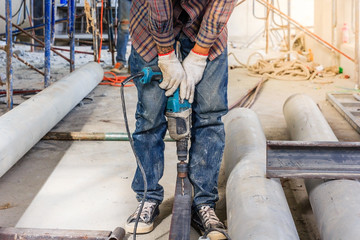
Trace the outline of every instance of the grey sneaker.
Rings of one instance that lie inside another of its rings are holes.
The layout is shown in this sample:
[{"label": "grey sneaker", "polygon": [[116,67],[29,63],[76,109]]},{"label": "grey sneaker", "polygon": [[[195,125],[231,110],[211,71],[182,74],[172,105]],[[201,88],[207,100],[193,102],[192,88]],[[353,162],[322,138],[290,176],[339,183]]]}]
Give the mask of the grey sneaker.
[{"label": "grey sneaker", "polygon": [[[138,223],[136,233],[147,233],[152,231],[153,230],[154,220],[159,214],[159,205],[158,203],[149,201],[145,201]],[[125,227],[126,232],[131,233],[133,233],[136,219],[141,206],[141,201],[135,211],[127,220]]]},{"label": "grey sneaker", "polygon": [[115,65],[110,71],[116,73],[121,73],[121,70],[125,68],[124,64],[121,62],[117,62]]},{"label": "grey sneaker", "polygon": [[[214,240],[227,239],[225,235],[224,234],[220,232],[221,231],[226,231],[226,229],[224,225],[219,219],[216,215],[214,209],[209,206],[204,205],[197,211],[193,214],[192,219],[192,226],[197,230],[198,230],[203,236],[205,232],[209,234],[206,236],[212,240]],[[215,231],[217,230],[215,229],[221,230],[219,231]]]}]

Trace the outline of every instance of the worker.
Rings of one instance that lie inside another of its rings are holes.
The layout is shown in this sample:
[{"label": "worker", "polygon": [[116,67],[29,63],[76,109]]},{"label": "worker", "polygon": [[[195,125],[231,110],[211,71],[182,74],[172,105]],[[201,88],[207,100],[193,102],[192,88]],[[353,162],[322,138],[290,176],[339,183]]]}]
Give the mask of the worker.
[{"label": "worker", "polygon": [[[225,135],[223,123],[221,119],[228,111],[227,100],[228,67],[227,56],[227,22],[235,5],[235,0],[133,0],[130,12],[130,33],[132,41],[132,48],[129,60],[130,68],[132,73],[140,72],[144,67],[158,65],[163,75],[163,81],[159,84],[155,82],[144,85],[134,80],[138,94],[138,100],[136,114],[136,128],[133,134],[135,151],[145,171],[148,186],[146,200],[140,216],[137,228],[137,233],[146,233],[152,231],[154,220],[159,213],[159,206],[162,202],[164,197],[164,190],[159,181],[163,175],[164,165],[164,138],[167,128],[167,123],[164,115],[168,96],[172,95],[176,89],[180,86],[180,97],[192,103],[192,115],[191,146],[189,152],[189,177],[194,190],[192,209],[192,225],[202,232],[212,228],[226,229],[215,213],[215,205],[218,200],[218,177],[225,143]],[[132,189],[136,194],[136,198],[140,202],[144,195],[144,182],[141,172],[138,166],[132,184]],[[128,218],[125,229],[132,234],[141,202],[134,213]],[[212,239],[224,239],[224,235],[214,230],[208,236]],[[179,52],[174,51],[179,44]],[[177,54],[181,57],[182,62],[178,59]]]},{"label": "worker", "polygon": [[114,66],[111,70],[112,72],[116,73],[120,73],[127,65],[126,53],[128,41],[129,39],[129,16],[131,4],[131,0],[118,0],[118,7],[117,12],[118,10],[117,37],[117,42],[116,47],[117,53],[116,58],[116,62]]}]

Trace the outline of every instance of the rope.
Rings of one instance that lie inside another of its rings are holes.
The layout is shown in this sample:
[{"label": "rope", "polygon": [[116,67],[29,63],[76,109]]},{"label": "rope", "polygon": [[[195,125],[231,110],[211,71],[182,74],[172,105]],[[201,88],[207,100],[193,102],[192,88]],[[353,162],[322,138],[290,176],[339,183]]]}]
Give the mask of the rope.
[{"label": "rope", "polygon": [[86,29],[86,33],[90,33],[89,28],[90,30],[90,25],[94,31],[95,27],[94,26],[94,20],[91,15],[91,9],[90,5],[87,0],[85,0],[84,7],[84,9],[86,17],[86,23],[87,27]]}]

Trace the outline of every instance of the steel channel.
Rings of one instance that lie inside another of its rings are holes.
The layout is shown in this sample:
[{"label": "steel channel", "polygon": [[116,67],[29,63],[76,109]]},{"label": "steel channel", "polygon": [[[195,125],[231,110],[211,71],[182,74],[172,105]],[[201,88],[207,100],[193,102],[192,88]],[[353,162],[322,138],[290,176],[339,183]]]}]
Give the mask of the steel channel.
[{"label": "steel channel", "polygon": [[51,0],[45,0],[45,36],[44,40],[45,44],[44,56],[45,60],[45,69],[44,82],[44,86],[45,88],[49,86],[50,82],[50,78],[51,56],[50,58],[51,49],[50,51],[51,45]]},{"label": "steel channel", "polygon": [[12,24],[11,26],[12,18],[12,4],[11,0],[6,0],[5,4],[6,6],[6,39],[7,45],[6,49],[7,59],[6,67],[7,85],[7,106],[9,110],[13,108],[13,78],[12,57],[13,53],[12,44]]}]

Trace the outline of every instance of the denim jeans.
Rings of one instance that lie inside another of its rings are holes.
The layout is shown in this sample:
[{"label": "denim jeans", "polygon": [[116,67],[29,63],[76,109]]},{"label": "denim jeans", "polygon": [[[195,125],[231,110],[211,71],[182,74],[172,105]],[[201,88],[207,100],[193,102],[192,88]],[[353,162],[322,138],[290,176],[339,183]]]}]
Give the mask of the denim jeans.
[{"label": "denim jeans", "polygon": [[[218,199],[218,178],[224,147],[225,136],[223,123],[220,118],[227,113],[227,86],[228,76],[227,49],[221,55],[214,60],[207,63],[202,80],[196,87],[194,101],[192,105],[192,115],[191,146],[189,152],[189,177],[194,189],[193,207],[199,208],[202,205],[209,205],[215,208],[215,203]],[[134,81],[138,91],[138,101],[136,113],[136,129],[133,135],[135,151],[144,168],[148,184],[147,200],[155,201],[159,203],[163,202],[164,192],[163,187],[158,183],[163,175],[164,165],[164,150],[165,146],[163,141],[167,128],[167,122],[164,115],[166,108],[167,98],[164,90],[160,88],[158,82],[154,82],[144,85],[139,83],[138,79]],[[129,60],[131,72],[134,73],[141,71],[143,67],[148,66],[157,65],[157,58],[147,63],[142,58],[132,47],[131,55]],[[137,168],[132,184],[132,189],[136,192],[138,201],[142,200],[144,188],[144,182],[139,168]],[[182,58],[185,58],[194,45],[183,33],[175,39],[181,43],[181,50]]]},{"label": "denim jeans", "polygon": [[126,60],[126,49],[129,37],[129,17],[131,4],[131,0],[118,0],[118,22],[119,20],[117,31],[117,46],[116,44],[117,49],[116,62],[121,62],[125,65],[127,61]]}]

